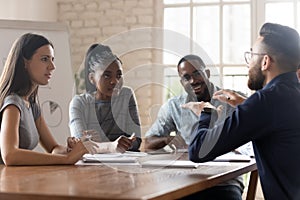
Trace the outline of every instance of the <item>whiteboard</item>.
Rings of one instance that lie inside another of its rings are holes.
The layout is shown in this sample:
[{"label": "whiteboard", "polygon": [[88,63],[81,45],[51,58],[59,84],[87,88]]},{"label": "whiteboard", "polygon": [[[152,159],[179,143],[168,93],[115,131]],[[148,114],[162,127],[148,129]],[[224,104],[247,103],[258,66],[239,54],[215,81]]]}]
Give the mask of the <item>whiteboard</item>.
[{"label": "whiteboard", "polygon": [[69,41],[69,35],[67,26],[61,23],[51,22],[41,22],[6,20],[0,20],[0,57],[1,61],[0,70],[2,74],[3,67],[13,42],[19,37],[25,33],[29,32],[43,35],[53,43],[56,69],[55,70],[49,84],[46,86],[39,86],[39,100],[42,112],[52,134],[59,144],[66,144],[66,139],[70,134],[68,123],[68,107],[72,97],[73,96],[74,80],[71,64],[70,48]]}]

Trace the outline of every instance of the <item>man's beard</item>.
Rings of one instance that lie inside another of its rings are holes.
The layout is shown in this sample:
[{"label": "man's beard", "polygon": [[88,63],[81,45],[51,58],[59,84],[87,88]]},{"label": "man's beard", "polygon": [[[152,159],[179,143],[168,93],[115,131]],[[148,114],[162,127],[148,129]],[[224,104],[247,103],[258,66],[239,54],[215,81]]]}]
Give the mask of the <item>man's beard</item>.
[{"label": "man's beard", "polygon": [[204,91],[203,91],[199,93],[195,93],[195,92],[192,87],[191,85],[187,85],[189,86],[185,86],[185,91],[190,95],[197,99],[197,101],[200,101],[198,102],[202,101],[209,102],[211,98],[211,97],[208,87],[206,85],[202,87],[205,87]]},{"label": "man's beard", "polygon": [[265,76],[263,75],[261,70],[260,67],[256,66],[255,66],[251,68],[250,67],[249,74],[248,85],[249,89],[254,90],[258,90],[263,88],[265,79]]},{"label": "man's beard", "polygon": [[208,87],[205,88],[205,89],[201,94],[197,93],[196,95],[198,102],[204,101],[205,102],[210,102],[211,98],[211,95],[208,89]]},{"label": "man's beard", "polygon": [[[209,91],[210,86],[210,82],[208,81],[202,81],[204,82],[199,82],[192,85],[190,84],[185,85],[184,87],[186,92],[190,95],[197,99],[197,101],[201,101],[208,102],[211,100],[211,95]],[[201,91],[200,91],[196,93],[194,89],[192,88],[200,86],[201,84]]]}]

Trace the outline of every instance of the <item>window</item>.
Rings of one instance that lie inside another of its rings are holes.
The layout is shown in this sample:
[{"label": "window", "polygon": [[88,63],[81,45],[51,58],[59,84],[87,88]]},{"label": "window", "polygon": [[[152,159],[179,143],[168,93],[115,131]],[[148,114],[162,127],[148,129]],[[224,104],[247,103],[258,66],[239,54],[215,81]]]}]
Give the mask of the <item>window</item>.
[{"label": "window", "polygon": [[[203,52],[199,51],[199,47],[209,56],[208,66],[211,71],[211,81],[220,87],[232,89],[240,91],[248,95],[252,92],[247,87],[247,79],[248,70],[244,60],[243,53],[249,50],[253,42],[256,38],[261,25],[265,22],[272,22],[290,26],[297,29],[299,32],[300,23],[300,0],[164,0],[164,29],[173,31],[185,37],[189,38],[190,42],[184,43],[177,41],[173,46],[174,49],[181,49],[180,53],[166,52],[163,55],[163,63],[169,65],[176,67],[177,63],[182,56],[189,53],[197,54],[202,58]],[[171,70],[165,70],[165,84],[172,83],[169,87],[171,91],[176,91],[180,92],[183,91],[177,88],[181,87],[179,81],[175,81],[178,74]],[[164,46],[168,42],[169,34],[164,35]],[[172,95],[168,94],[164,97],[169,97]],[[174,82],[178,83],[177,86]]]}]

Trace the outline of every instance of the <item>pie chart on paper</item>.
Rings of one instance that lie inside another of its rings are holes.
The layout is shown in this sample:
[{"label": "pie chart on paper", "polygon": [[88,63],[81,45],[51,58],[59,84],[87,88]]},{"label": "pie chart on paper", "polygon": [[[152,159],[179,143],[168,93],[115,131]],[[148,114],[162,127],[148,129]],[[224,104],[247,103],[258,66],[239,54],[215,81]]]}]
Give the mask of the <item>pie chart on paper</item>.
[{"label": "pie chart on paper", "polygon": [[57,127],[61,124],[62,118],[62,110],[61,106],[57,103],[53,101],[49,100],[45,101],[44,101],[41,106],[43,115],[44,115],[45,119],[46,122],[49,127]]}]

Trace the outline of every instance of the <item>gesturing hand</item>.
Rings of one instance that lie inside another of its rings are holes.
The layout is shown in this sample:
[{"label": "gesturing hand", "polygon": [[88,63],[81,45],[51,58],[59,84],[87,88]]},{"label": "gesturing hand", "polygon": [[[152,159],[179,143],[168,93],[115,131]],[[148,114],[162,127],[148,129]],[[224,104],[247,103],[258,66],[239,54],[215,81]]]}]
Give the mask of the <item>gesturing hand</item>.
[{"label": "gesturing hand", "polygon": [[215,107],[208,102],[204,102],[202,101],[200,102],[189,102],[185,104],[181,105],[181,107],[185,109],[189,109],[193,111],[197,116],[201,116],[200,115],[204,108],[207,108],[216,109]]},{"label": "gesturing hand", "polygon": [[212,98],[215,99],[219,100],[219,101],[227,103],[233,107],[237,107],[236,106],[243,103],[246,99],[247,98],[239,94],[238,93],[231,90],[227,90],[223,89],[224,90],[220,90],[214,93]]}]

